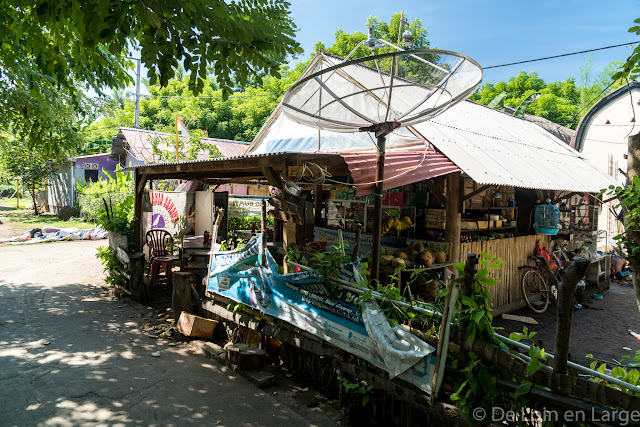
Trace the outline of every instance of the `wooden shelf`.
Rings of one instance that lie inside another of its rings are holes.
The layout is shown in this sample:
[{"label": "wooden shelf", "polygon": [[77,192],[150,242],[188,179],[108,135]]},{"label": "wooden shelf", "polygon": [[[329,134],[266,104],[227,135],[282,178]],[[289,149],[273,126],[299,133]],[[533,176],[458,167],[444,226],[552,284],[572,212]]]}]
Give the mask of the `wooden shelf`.
[{"label": "wooden shelf", "polygon": [[479,229],[461,229],[461,232],[479,232],[484,231],[484,232],[488,231],[503,230],[514,229],[517,227],[513,226],[515,227],[500,227],[492,228],[494,227]]}]

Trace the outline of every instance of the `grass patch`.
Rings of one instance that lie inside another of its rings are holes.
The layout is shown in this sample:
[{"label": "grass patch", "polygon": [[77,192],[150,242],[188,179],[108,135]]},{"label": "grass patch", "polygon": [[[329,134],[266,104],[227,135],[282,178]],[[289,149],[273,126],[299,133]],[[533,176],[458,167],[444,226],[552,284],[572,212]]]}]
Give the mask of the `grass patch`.
[{"label": "grass patch", "polygon": [[72,218],[67,221],[63,221],[54,214],[46,212],[36,216],[31,206],[31,201],[27,199],[20,199],[20,209],[16,205],[16,198],[11,199],[4,199],[0,200],[0,216],[5,224],[10,225],[14,229],[25,231],[35,228],[41,228],[46,225],[58,228],[62,228],[77,227],[81,229],[92,228],[96,226],[96,223],[88,222],[81,218]]}]

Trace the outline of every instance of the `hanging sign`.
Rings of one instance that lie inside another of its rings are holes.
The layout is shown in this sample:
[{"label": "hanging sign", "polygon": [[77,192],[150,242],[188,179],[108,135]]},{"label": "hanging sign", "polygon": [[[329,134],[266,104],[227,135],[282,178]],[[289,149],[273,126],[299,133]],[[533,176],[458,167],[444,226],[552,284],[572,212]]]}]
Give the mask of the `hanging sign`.
[{"label": "hanging sign", "polygon": [[304,209],[302,205],[303,201],[300,197],[294,195],[286,191],[282,191],[276,187],[269,187],[269,193],[271,197],[267,202],[276,209],[269,212],[271,217],[288,222],[294,222],[300,225],[304,225]]},{"label": "hanging sign", "polygon": [[286,202],[280,199],[271,198],[267,200],[271,206],[278,210],[287,212],[296,215],[300,216],[304,216],[304,210],[301,206]]}]

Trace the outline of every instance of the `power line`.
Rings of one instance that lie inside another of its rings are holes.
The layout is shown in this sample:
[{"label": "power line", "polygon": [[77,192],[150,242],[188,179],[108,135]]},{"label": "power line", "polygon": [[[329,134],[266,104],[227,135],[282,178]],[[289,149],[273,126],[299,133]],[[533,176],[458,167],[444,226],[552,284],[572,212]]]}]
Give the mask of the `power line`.
[{"label": "power line", "polygon": [[[586,53],[603,50],[640,43],[639,41],[625,43],[585,50],[546,57],[504,64],[485,67],[482,67],[484,70],[515,65],[546,60]],[[151,95],[141,94],[140,97],[153,98],[188,98],[211,99],[220,99],[224,96],[188,96],[170,95],[166,96],[158,95]],[[253,98],[257,97],[280,96],[285,93],[270,93],[268,94],[240,95],[231,95],[227,97],[227,99],[238,98]]]},{"label": "power line", "polygon": [[614,45],[598,48],[575,52],[546,57],[516,62],[498,65],[493,66],[483,67],[484,70],[489,69],[521,64],[539,61],[552,59],[574,55],[592,52],[602,50],[614,48],[629,45],[640,43],[637,41],[633,41],[635,42],[631,42]]}]

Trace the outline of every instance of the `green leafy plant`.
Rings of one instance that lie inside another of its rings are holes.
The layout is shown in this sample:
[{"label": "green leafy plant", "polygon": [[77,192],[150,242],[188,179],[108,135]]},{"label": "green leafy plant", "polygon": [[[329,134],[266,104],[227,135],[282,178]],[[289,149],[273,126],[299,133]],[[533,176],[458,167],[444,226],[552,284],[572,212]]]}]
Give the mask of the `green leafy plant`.
[{"label": "green leafy plant", "polygon": [[[500,269],[504,261],[492,257],[485,252],[482,252],[482,256],[478,263],[482,266],[476,272],[474,277],[471,296],[461,295],[461,308],[457,314],[459,320],[468,324],[466,332],[469,343],[472,343],[475,337],[479,337],[489,342],[496,343],[494,332],[492,325],[493,320],[491,302],[491,295],[487,287],[496,285],[499,281],[488,276],[491,269]],[[463,283],[463,274],[466,263],[462,262],[454,266],[460,275],[454,280],[458,283]]]},{"label": "green leafy plant", "polygon": [[96,257],[100,260],[106,274],[105,282],[109,285],[114,287],[123,285],[126,279],[120,272],[122,265],[116,256],[115,250],[107,246],[102,246],[97,249]]},{"label": "green leafy plant", "polygon": [[366,381],[360,381],[354,382],[347,378],[339,375],[338,379],[340,382],[342,387],[346,392],[348,394],[355,397],[356,396],[361,397],[361,403],[364,408],[370,400],[370,394],[374,386],[368,384]]},{"label": "green leafy plant", "polygon": [[[592,354],[587,354],[586,357],[590,359],[595,359],[590,363],[590,368],[603,374],[607,374],[615,378],[630,384],[633,385],[639,385],[640,381],[640,371],[637,369],[640,368],[640,351],[637,351],[634,356],[623,356],[621,362],[630,361],[624,364],[613,362],[609,362],[612,366],[611,371],[608,372],[607,362],[596,360]],[[608,386],[633,395],[640,395],[624,387],[610,383],[600,378],[595,377],[594,381],[598,383],[604,383]]]},{"label": "green leafy plant", "polygon": [[95,221],[109,231],[114,231],[125,235],[129,238],[133,238],[134,205],[135,201],[133,193],[134,183],[132,175],[119,169],[115,171],[115,177],[103,169],[108,178],[91,183],[80,182],[77,187],[79,203],[83,215]]}]

